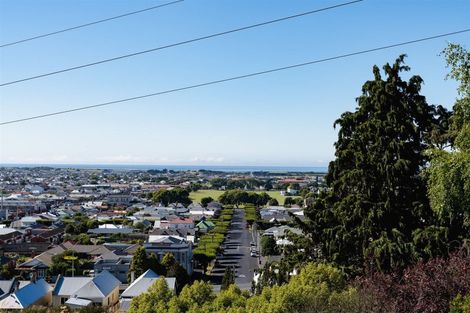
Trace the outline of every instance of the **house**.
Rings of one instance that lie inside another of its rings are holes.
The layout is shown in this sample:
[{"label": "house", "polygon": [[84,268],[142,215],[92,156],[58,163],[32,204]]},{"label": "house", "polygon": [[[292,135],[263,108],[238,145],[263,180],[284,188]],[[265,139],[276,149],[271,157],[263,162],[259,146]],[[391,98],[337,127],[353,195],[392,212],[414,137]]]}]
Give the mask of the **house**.
[{"label": "house", "polygon": [[[160,277],[156,273],[149,269],[129,285],[121,295],[119,310],[121,312],[125,312],[129,309],[132,299],[137,296],[147,291]],[[173,291],[175,290],[176,279],[175,277],[165,278],[165,279],[169,288]]]},{"label": "house", "polygon": [[4,227],[5,228],[0,228],[0,241],[1,243],[6,242],[15,238],[22,235],[23,233],[17,230],[12,228]]},{"label": "house", "polygon": [[129,194],[122,193],[119,193],[115,194],[111,194],[107,196],[107,203],[111,205],[129,205],[132,199],[132,196]]},{"label": "house", "polygon": [[214,228],[215,228],[215,224],[211,221],[204,219],[200,221],[196,226],[199,232],[203,233],[207,233],[208,232]]},{"label": "house", "polygon": [[54,289],[52,293],[52,305],[55,307],[59,306],[64,305],[67,300],[72,296],[75,291],[91,281],[94,278],[90,277],[64,277],[60,275],[57,279],[55,285]]},{"label": "house", "polygon": [[180,237],[194,244],[195,240],[195,229],[183,228],[179,228],[181,229],[154,229],[149,233],[149,237],[150,241],[166,236],[173,236]]},{"label": "house", "polygon": [[165,220],[161,220],[160,223],[160,228],[165,229],[179,229],[184,228],[193,229],[194,227],[194,223],[193,219],[189,218],[175,218],[173,219]]},{"label": "house", "polygon": [[153,237],[149,236],[148,242],[143,245],[148,254],[155,253],[159,260],[162,261],[163,257],[166,253],[172,253],[179,264],[185,268],[189,275],[193,274],[192,273],[193,267],[193,262],[192,243],[184,238],[173,236],[163,236]]},{"label": "house", "polygon": [[104,271],[107,271],[114,275],[121,283],[127,283],[128,279],[128,274],[130,266],[132,259],[132,255],[118,255],[113,252],[110,252],[101,256],[98,259],[94,264],[94,271],[95,275],[99,274]]},{"label": "house", "polygon": [[98,228],[90,229],[89,228],[88,233],[93,234],[101,234],[105,235],[116,234],[129,234],[133,233],[133,229],[131,228],[126,227],[122,225],[106,224],[102,225],[98,225],[100,226]]},{"label": "house", "polygon": [[58,276],[53,293],[53,306],[59,306],[64,304],[73,309],[83,308],[89,306],[101,306],[106,309],[113,310],[119,300],[119,291],[120,281],[106,270],[94,277],[68,277]]},{"label": "house", "polygon": [[267,229],[263,232],[263,236],[268,236],[272,237],[276,240],[276,244],[280,246],[283,246],[293,244],[289,240],[285,238],[288,232],[290,232],[296,234],[301,234],[302,232],[300,229],[291,227],[284,225],[280,226],[275,226]]},{"label": "house", "polygon": [[91,259],[93,260],[102,255],[106,254],[111,251],[103,245],[86,245],[74,244],[70,242],[66,242],[56,246],[19,265],[18,265],[17,269],[23,272],[28,272],[32,275],[35,274],[39,278],[45,277],[46,271],[52,264],[52,257],[56,255],[60,254],[67,250],[72,250],[76,252],[78,256],[85,258]]},{"label": "house", "polygon": [[19,289],[0,300],[0,310],[22,310],[30,307],[34,305],[47,306],[51,305],[52,295],[52,287],[43,279],[38,279],[40,280],[34,281]]}]

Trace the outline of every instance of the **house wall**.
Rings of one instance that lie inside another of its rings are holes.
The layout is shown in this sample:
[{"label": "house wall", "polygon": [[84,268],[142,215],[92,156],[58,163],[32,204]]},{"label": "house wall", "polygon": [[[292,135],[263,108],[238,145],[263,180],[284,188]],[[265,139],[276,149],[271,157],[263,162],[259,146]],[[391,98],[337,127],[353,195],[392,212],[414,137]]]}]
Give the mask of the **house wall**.
[{"label": "house wall", "polygon": [[107,297],[103,298],[101,305],[105,308],[108,308],[108,311],[111,312],[117,311],[119,307],[119,286],[117,286]]}]

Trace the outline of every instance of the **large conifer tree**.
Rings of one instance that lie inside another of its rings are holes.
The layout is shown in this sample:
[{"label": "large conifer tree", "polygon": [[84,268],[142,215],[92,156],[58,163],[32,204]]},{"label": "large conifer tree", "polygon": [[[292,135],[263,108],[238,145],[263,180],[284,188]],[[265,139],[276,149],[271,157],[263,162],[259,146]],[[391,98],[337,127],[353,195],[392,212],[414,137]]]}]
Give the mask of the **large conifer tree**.
[{"label": "large conifer tree", "polygon": [[423,153],[429,146],[432,133],[439,128],[436,107],[427,104],[425,97],[420,94],[422,79],[418,76],[412,76],[407,82],[400,77],[400,73],[409,69],[404,63],[404,56],[400,56],[393,65],[387,64],[383,67],[385,74],[383,79],[377,66],[373,67],[374,80],[368,81],[362,86],[362,95],[357,98],[358,107],[355,112],[345,112],[334,124],[340,127],[336,144],[336,159],[330,163],[327,178],[329,190],[319,197],[313,206],[306,210],[308,221],[305,229],[315,243],[320,245],[322,254],[327,260],[355,270],[363,268],[367,259],[371,265],[383,270],[400,267],[419,257],[420,253],[417,248],[423,240],[427,248],[430,238],[443,237],[441,230],[427,227],[433,224],[433,218],[426,192],[426,182],[421,172],[427,161]]}]

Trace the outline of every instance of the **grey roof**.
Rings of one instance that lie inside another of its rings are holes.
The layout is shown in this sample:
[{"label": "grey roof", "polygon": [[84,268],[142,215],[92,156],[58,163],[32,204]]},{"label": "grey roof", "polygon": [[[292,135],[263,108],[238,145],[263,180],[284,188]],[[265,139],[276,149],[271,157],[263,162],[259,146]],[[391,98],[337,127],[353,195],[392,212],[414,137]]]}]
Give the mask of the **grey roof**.
[{"label": "grey roof", "polygon": [[76,298],[70,298],[64,303],[72,307],[85,307],[90,305],[91,303],[92,305],[92,301],[86,299]]},{"label": "grey roof", "polygon": [[59,276],[56,282],[55,289],[54,287],[53,294],[56,295],[61,296],[65,296],[69,297],[76,291],[94,278],[90,277],[67,277]]},{"label": "grey roof", "polygon": [[149,239],[149,243],[155,243],[162,244],[166,245],[179,244],[185,243],[185,240],[181,238],[179,238],[175,236],[169,235],[171,236],[166,236],[154,238],[150,241]]},{"label": "grey roof", "polygon": [[10,280],[0,280],[0,296],[10,293],[14,286],[15,280],[16,279],[12,279]]},{"label": "grey roof", "polygon": [[95,229],[90,229],[89,228],[88,233],[97,234],[129,234],[133,233],[133,229],[129,228],[118,228],[114,229],[110,228],[93,228]]},{"label": "grey roof", "polygon": [[[135,280],[121,295],[122,298],[132,298],[137,296],[147,291],[160,277],[158,274],[149,269]],[[176,280],[173,276],[173,278],[165,278],[166,281],[170,289],[174,290]]]},{"label": "grey roof", "polygon": [[84,285],[76,291],[73,295],[75,297],[89,299],[99,299],[105,297],[111,293],[114,289],[120,285],[120,281],[113,275],[107,271],[103,271],[96,276],[89,282]]}]

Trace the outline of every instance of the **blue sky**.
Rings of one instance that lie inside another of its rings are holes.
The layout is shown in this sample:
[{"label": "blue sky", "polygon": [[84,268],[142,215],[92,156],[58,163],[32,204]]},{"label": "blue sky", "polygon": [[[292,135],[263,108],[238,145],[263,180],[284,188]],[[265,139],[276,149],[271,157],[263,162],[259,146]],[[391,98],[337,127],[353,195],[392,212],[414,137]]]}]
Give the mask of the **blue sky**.
[{"label": "blue sky", "polygon": [[[103,163],[321,166],[333,158],[336,132],[331,125],[342,112],[354,110],[363,83],[372,77],[371,66],[392,62],[400,53],[405,53],[413,74],[420,74],[426,82],[422,92],[430,103],[451,107],[457,95],[455,82],[443,80],[447,71],[440,53],[448,41],[460,43],[470,49],[470,32],[459,35],[282,72],[101,108],[0,127],[0,163]],[[337,55],[470,27],[470,2],[463,0],[448,1],[402,0],[367,0],[360,3],[246,31],[63,74],[0,88],[0,121],[4,121],[154,92]],[[340,3],[342,1],[212,0],[186,0],[181,3],[117,20],[13,46],[0,49],[0,83],[68,67],[189,39],[196,37]],[[0,44],[160,4],[165,1],[81,0],[2,0],[0,4]]]}]

